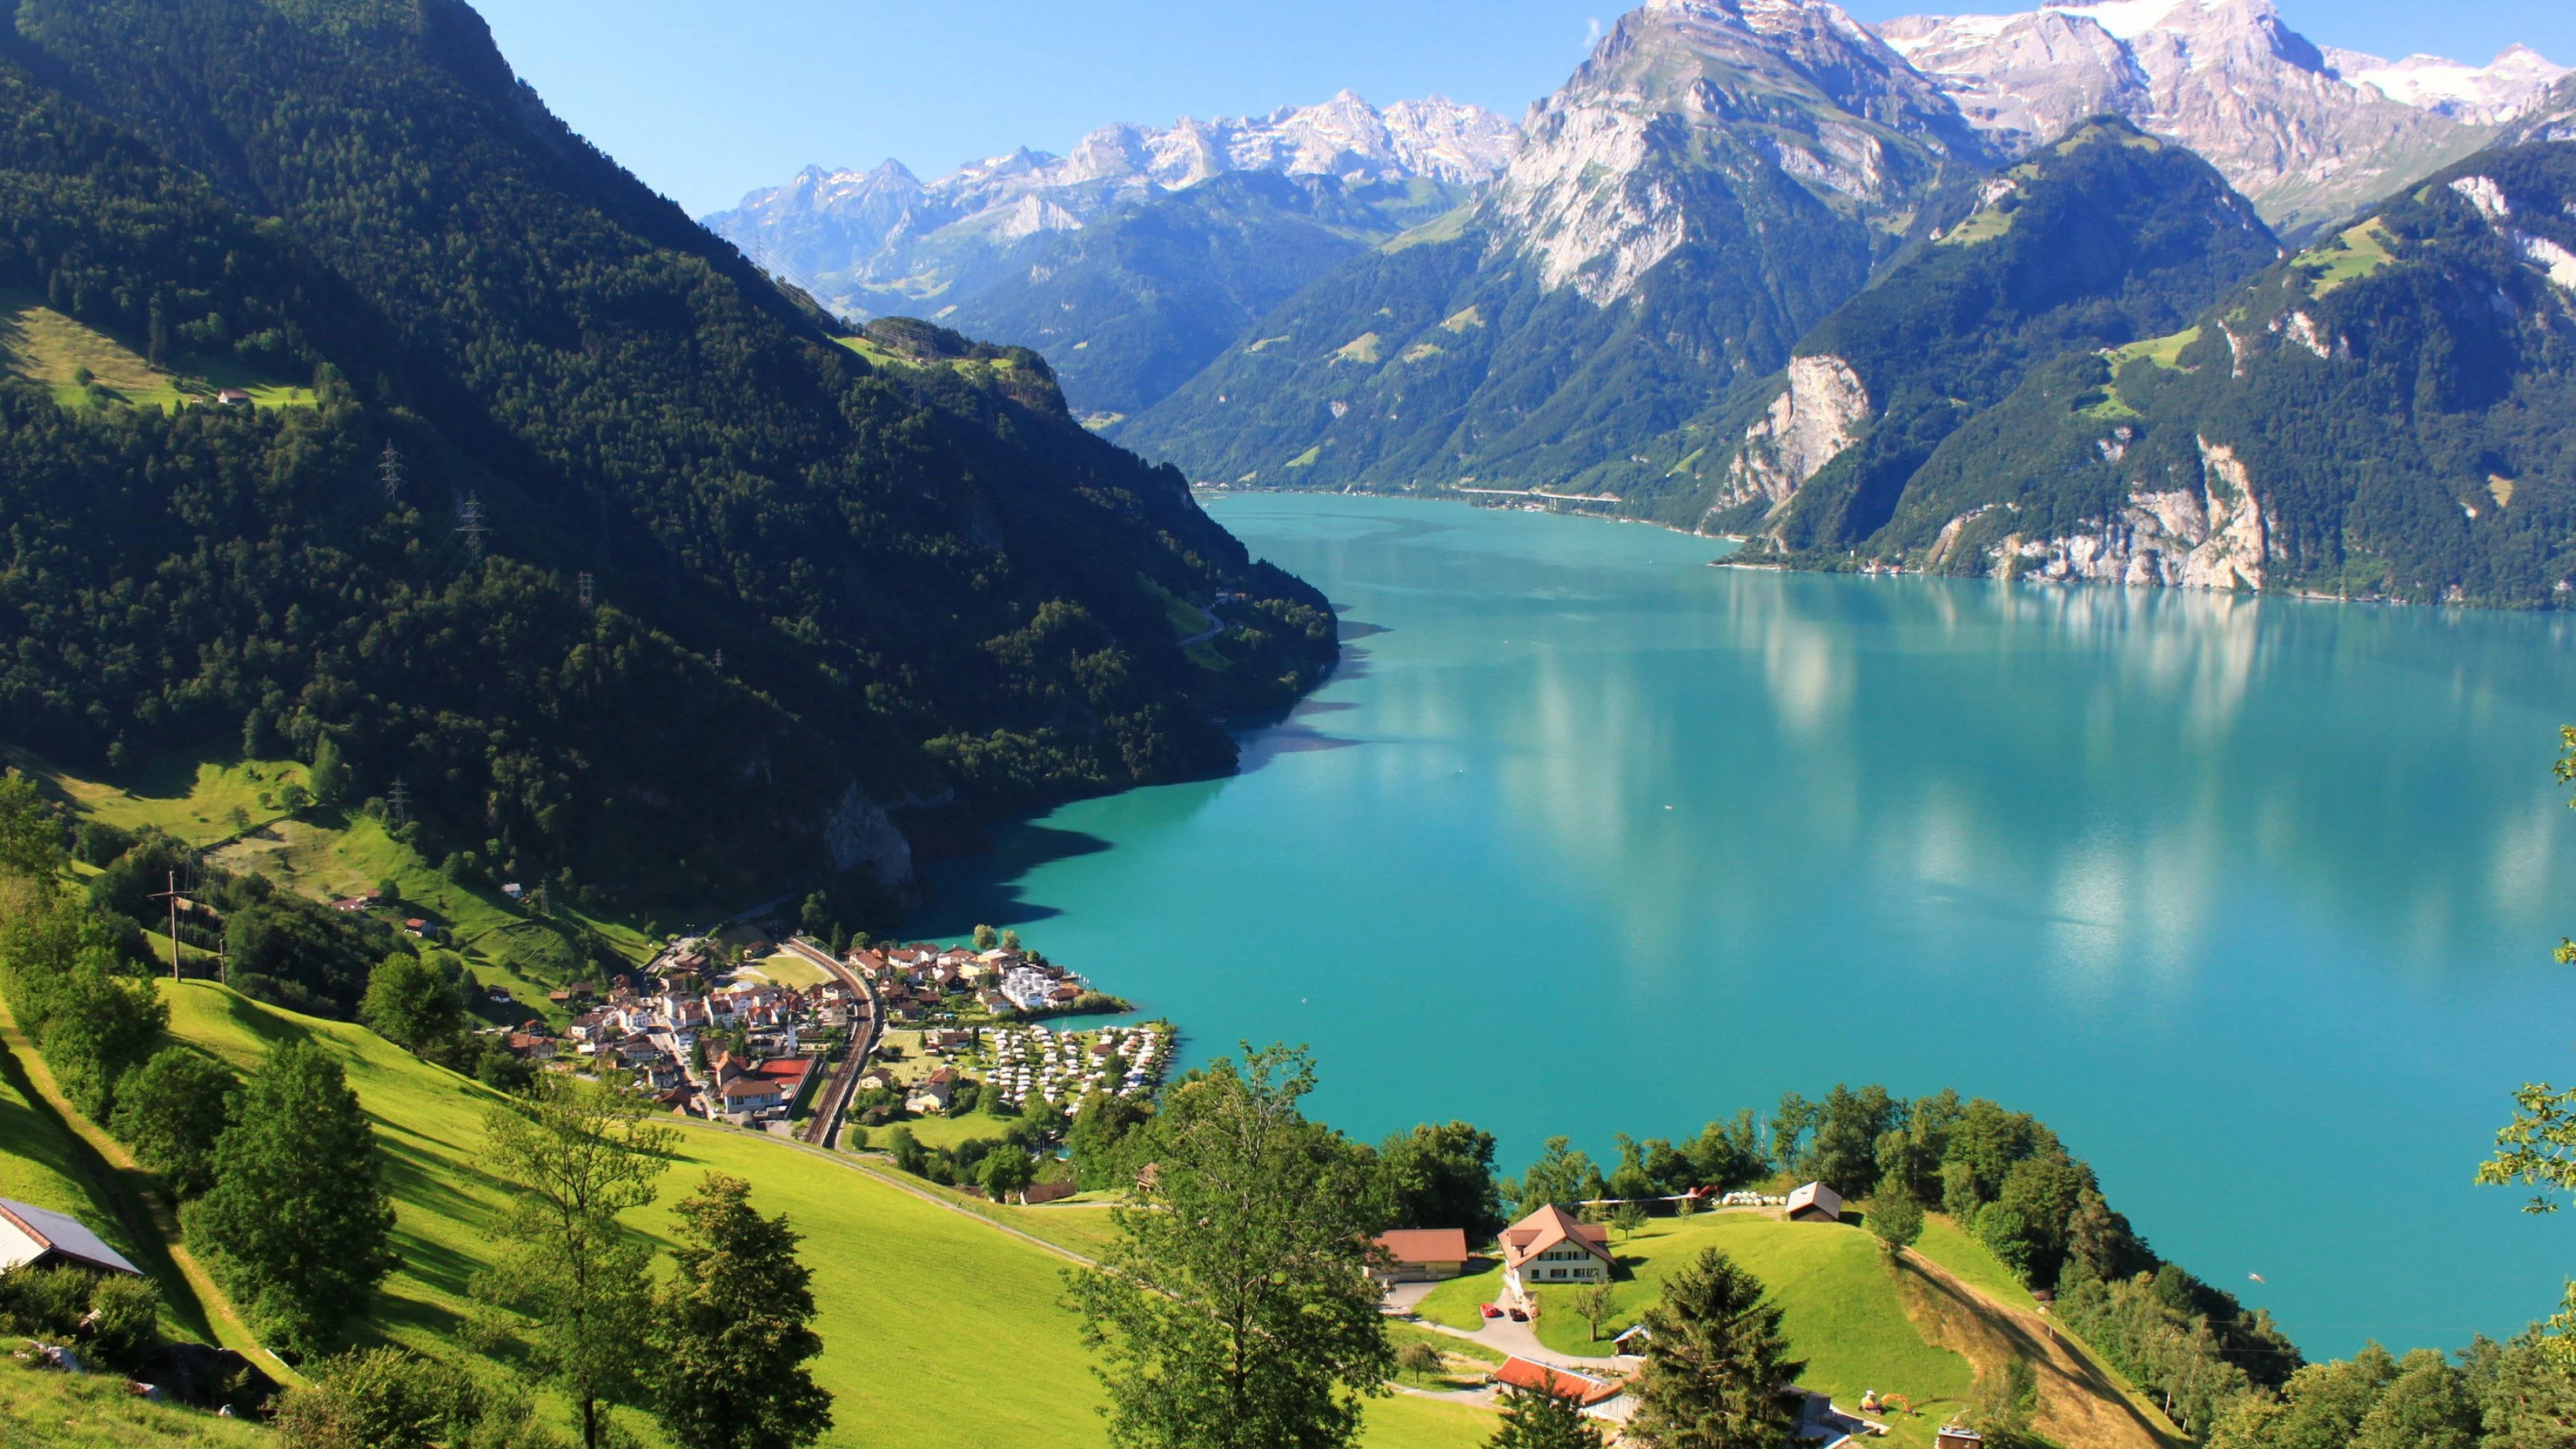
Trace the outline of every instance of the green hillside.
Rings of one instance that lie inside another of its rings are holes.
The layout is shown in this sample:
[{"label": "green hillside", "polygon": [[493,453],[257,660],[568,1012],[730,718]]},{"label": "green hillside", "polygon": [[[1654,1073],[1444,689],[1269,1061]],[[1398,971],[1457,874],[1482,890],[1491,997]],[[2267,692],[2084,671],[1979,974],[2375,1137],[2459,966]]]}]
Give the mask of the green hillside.
[{"label": "green hillside", "polygon": [[[637,1226],[661,1236],[668,1208],[704,1171],[717,1170],[752,1181],[756,1205],[790,1216],[807,1238],[826,1351],[814,1374],[835,1396],[836,1428],[826,1445],[902,1443],[972,1446],[1091,1446],[1105,1441],[1091,1408],[1100,1398],[1071,1316],[1060,1309],[1062,1257],[885,1181],[850,1160],[707,1124],[683,1123],[683,1146],[664,1185],[664,1204],[636,1214]],[[339,1060],[375,1125],[399,1219],[393,1243],[404,1265],[383,1287],[376,1317],[384,1337],[430,1353],[453,1355],[452,1337],[469,1311],[468,1279],[493,1262],[490,1234],[503,1188],[480,1166],[481,1112],[498,1098],[477,1083],[423,1063],[360,1027],[275,1011],[207,982],[163,989],[172,1006],[171,1034],[242,1067],[289,1039],[313,1039]],[[1453,1406],[1398,1397],[1374,1408],[1369,1443],[1379,1449],[1464,1449],[1490,1431],[1491,1417]]]},{"label": "green hillside", "polygon": [[128,1393],[123,1380],[110,1376],[75,1376],[35,1370],[0,1359],[0,1444],[68,1449],[263,1449],[276,1441],[273,1433],[250,1422],[138,1399]]},{"label": "green hillside", "polygon": [[[353,808],[405,784],[420,854],[625,905],[732,903],[861,863],[888,885],[909,875],[908,844],[972,844],[979,819],[1074,795],[1224,771],[1234,752],[1218,718],[1291,700],[1334,656],[1330,615],[1307,587],[1254,561],[1196,507],[1183,483],[1082,430],[1034,353],[981,372],[875,366],[834,342],[835,328],[530,102],[475,14],[457,0],[38,4],[19,10],[0,78],[0,283],[17,308],[0,339],[20,380],[0,385],[0,597],[18,644],[0,664],[0,737],[87,772],[233,740],[251,758],[342,756]],[[229,376],[305,385],[312,406],[154,407],[166,393]],[[1224,590],[1250,599],[1200,659],[1177,648],[1162,594],[1202,603]],[[99,380],[67,400],[65,363]]]}]

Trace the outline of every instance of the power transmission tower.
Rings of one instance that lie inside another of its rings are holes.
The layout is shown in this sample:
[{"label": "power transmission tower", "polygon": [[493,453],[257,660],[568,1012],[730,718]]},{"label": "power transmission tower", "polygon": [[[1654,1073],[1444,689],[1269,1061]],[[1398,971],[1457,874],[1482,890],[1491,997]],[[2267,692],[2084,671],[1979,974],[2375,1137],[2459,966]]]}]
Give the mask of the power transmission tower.
[{"label": "power transmission tower", "polygon": [[393,827],[399,828],[408,822],[408,792],[406,780],[398,777],[392,784],[388,796],[388,814]]},{"label": "power transmission tower", "polygon": [[484,541],[490,530],[485,523],[478,495],[469,494],[459,508],[460,524],[454,531],[464,537],[473,561],[479,564],[484,556]]},{"label": "power transmission tower", "polygon": [[579,601],[582,608],[587,611],[593,607],[594,595],[594,579],[591,573],[584,571],[577,574],[577,582]]},{"label": "power transmission tower", "polygon": [[720,671],[724,668],[724,652],[722,648],[718,648],[715,652],[713,661],[714,667]]},{"label": "power transmission tower", "polygon": [[400,454],[392,442],[388,440],[379,458],[378,475],[388,503],[398,502],[403,478],[403,464]]}]

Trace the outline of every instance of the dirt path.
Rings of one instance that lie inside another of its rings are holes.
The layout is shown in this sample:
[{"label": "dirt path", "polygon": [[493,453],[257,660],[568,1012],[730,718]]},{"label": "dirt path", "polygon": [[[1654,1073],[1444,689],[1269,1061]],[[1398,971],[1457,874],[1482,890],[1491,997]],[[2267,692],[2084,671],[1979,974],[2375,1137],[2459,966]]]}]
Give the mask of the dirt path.
[{"label": "dirt path", "polygon": [[5,1043],[8,1064],[36,1107],[55,1116],[82,1150],[84,1169],[123,1221],[127,1236],[147,1258],[159,1257],[175,1270],[194,1299],[170,1305],[181,1319],[219,1344],[242,1352],[280,1384],[302,1384],[303,1377],[262,1346],[224,1293],[181,1240],[175,1212],[125,1148],[80,1114],[62,1093],[47,1064],[24,1035],[6,1003],[0,1001],[0,1043]]},{"label": "dirt path", "polygon": [[1907,1252],[1898,1280],[1909,1314],[1927,1340],[1967,1357],[1981,1380],[2017,1357],[2028,1361],[2036,1372],[2040,1401],[2033,1428],[2069,1449],[2184,1449],[2186,1441],[2162,1427],[2151,1412],[2131,1399],[2104,1365],[2038,1311],[2000,1304],[1919,1253]]}]

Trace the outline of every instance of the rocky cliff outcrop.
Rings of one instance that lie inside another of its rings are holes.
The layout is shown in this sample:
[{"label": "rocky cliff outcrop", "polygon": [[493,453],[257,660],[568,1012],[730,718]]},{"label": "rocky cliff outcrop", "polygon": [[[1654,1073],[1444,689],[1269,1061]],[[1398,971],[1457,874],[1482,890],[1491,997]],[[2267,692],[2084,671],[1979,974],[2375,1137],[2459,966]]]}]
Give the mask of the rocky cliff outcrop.
[{"label": "rocky cliff outcrop", "polygon": [[1777,506],[1857,440],[1871,413],[1868,391],[1848,362],[1833,355],[1795,357],[1787,368],[1784,387],[1763,416],[1746,430],[1742,444],[1730,464],[1726,488],[1708,510],[1711,515],[1759,498]]},{"label": "rocky cliff outcrop", "polygon": [[[1988,550],[1989,571],[1998,576],[2112,582],[2133,585],[2261,591],[2270,550],[2267,519],[2247,468],[2231,447],[2199,438],[2201,476],[2190,486],[2132,493],[2118,515],[2084,531],[2035,540],[2012,535]],[[1935,566],[1948,562],[1949,545],[1984,509],[1945,524],[1932,561]]]}]

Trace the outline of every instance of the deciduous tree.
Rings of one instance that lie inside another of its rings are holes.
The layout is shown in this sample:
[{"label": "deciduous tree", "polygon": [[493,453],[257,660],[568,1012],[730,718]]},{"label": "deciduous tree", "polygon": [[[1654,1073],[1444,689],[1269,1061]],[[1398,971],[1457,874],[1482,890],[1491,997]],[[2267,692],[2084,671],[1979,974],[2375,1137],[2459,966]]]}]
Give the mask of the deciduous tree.
[{"label": "deciduous tree", "polygon": [[549,1073],[528,1097],[492,1109],[485,1117],[489,1159],[495,1171],[518,1187],[499,1234],[511,1249],[503,1266],[477,1278],[481,1296],[517,1320],[502,1329],[525,1342],[535,1364],[576,1408],[585,1449],[601,1449],[608,1440],[610,1406],[641,1399],[651,1305],[650,1244],[617,1222],[617,1214],[653,1201],[677,1131],[647,1122],[651,1104],[626,1090]]},{"label": "deciduous tree", "polygon": [[1890,1260],[1895,1260],[1919,1238],[1924,1222],[1924,1215],[1920,1204],[1900,1188],[1884,1187],[1871,1202],[1865,1220],[1867,1226],[1879,1241]]},{"label": "deciduous tree", "polygon": [[1094,1269],[1068,1273],[1070,1296],[1109,1392],[1110,1440],[1121,1449],[1333,1449],[1356,1442],[1364,1397],[1383,1393],[1394,1364],[1368,1268],[1371,1238],[1383,1225],[1362,1153],[1337,1134],[1302,1117],[1296,1105],[1315,1082],[1305,1054],[1274,1046],[1194,1073],[1167,1092],[1165,1106],[1145,1130],[1144,1154],[1154,1171],[1112,1215],[1116,1237]]},{"label": "deciduous tree", "polygon": [[1462,1228],[1474,1245],[1488,1242],[1504,1228],[1500,1195],[1494,1176],[1495,1137],[1460,1120],[1441,1124],[1423,1124],[1388,1137],[1378,1150],[1381,1178],[1388,1196],[1391,1217],[1396,1226],[1423,1228]]},{"label": "deciduous tree", "polygon": [[359,1010],[364,1021],[389,1040],[417,1054],[455,1034],[463,1023],[462,1009],[457,987],[427,962],[405,951],[387,955],[372,971]]},{"label": "deciduous tree", "polygon": [[658,1372],[654,1398],[661,1422],[680,1449],[791,1449],[811,1442],[832,1425],[831,1395],[814,1383],[804,1365],[823,1350],[811,1324],[816,1312],[809,1269],[795,1255],[800,1238],[784,1216],[764,1217],[748,1204],[749,1183],[710,1172],[697,1192],[678,1205],[677,1271],[655,1302]]},{"label": "deciduous tree", "polygon": [[185,1200],[202,1195],[213,1183],[215,1147],[230,1119],[231,1103],[240,1083],[229,1069],[208,1057],[184,1047],[170,1046],[159,1051],[122,1081],[110,1127],[116,1137],[131,1147],[139,1164],[160,1175],[174,1195]]},{"label": "deciduous tree", "polygon": [[308,1041],[278,1047],[243,1083],[232,1121],[215,1145],[212,1187],[182,1214],[188,1238],[210,1258],[215,1274],[266,1335],[294,1352],[322,1350],[345,1321],[361,1312],[373,1288],[397,1263],[386,1242],[395,1217],[380,1177],[371,1128],[337,1061]]}]

